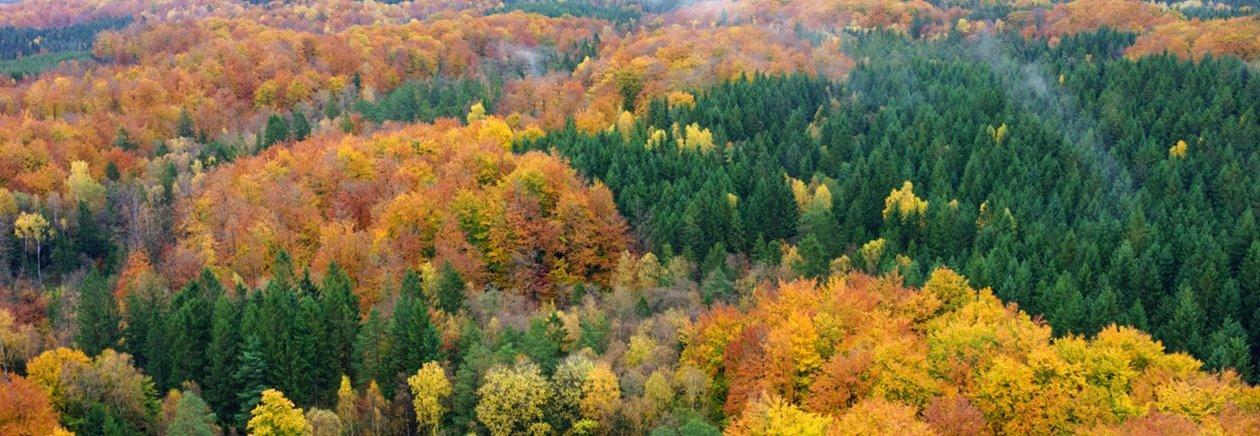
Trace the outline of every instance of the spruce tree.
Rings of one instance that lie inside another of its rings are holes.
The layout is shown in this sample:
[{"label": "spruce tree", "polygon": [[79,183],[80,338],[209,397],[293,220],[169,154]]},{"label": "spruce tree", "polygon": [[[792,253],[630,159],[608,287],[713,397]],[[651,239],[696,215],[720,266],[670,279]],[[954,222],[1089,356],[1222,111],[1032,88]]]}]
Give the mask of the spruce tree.
[{"label": "spruce tree", "polygon": [[309,137],[311,133],[311,126],[305,115],[300,111],[293,111],[292,134],[292,138],[296,141],[302,141]]},{"label": "spruce tree", "polygon": [[241,354],[240,350],[239,309],[232,299],[225,294],[219,294],[214,303],[211,326],[211,339],[206,351],[207,361],[206,377],[203,386],[206,401],[217,415],[225,419],[231,419],[235,415],[237,403],[236,393],[241,389],[234,377]]},{"label": "spruce tree", "polygon": [[1251,355],[1246,333],[1240,323],[1231,318],[1227,318],[1222,324],[1220,328],[1212,334],[1208,342],[1207,349],[1208,356],[1205,362],[1208,369],[1218,370],[1233,369],[1242,377],[1247,380],[1251,380]]},{"label": "spruce tree", "polygon": [[320,291],[320,302],[323,309],[327,342],[326,346],[330,351],[337,374],[352,374],[351,367],[354,351],[354,344],[359,328],[359,311],[358,300],[352,290],[352,283],[349,276],[334,262],[329,267],[325,275]]},{"label": "spruce tree", "polygon": [[401,374],[414,374],[424,363],[439,359],[442,340],[437,328],[433,325],[429,312],[428,306],[422,299],[411,296],[403,296],[397,304],[390,325],[390,352],[393,370],[390,376]]},{"label": "spruce tree", "polygon": [[449,314],[454,314],[464,307],[466,284],[459,272],[448,262],[444,263],[439,273],[438,281],[436,286],[437,290],[438,308]]},{"label": "spruce tree", "polygon": [[261,399],[261,393],[270,386],[266,383],[268,368],[261,341],[257,334],[249,334],[246,338],[240,358],[240,365],[233,376],[235,383],[240,389],[237,393],[237,406],[235,416],[237,429],[244,430],[251,416],[251,412]]},{"label": "spruce tree", "polygon": [[93,269],[85,278],[80,287],[80,299],[78,305],[77,315],[79,328],[76,337],[76,342],[88,355],[95,356],[105,349],[116,347],[121,336],[119,329],[120,317],[115,299],[106,279],[99,271]]},{"label": "spruce tree", "polygon": [[266,149],[279,142],[287,141],[292,138],[288,121],[275,113],[268,118],[260,146],[260,149]]},{"label": "spruce tree", "polygon": [[354,343],[354,358],[352,363],[355,385],[366,386],[372,381],[382,384],[391,377],[389,373],[389,346],[390,332],[388,324],[381,318],[377,309],[373,307],[369,312],[368,317],[356,336]]},{"label": "spruce tree", "polygon": [[177,123],[177,136],[179,137],[192,139],[196,136],[194,124],[191,114],[186,108],[182,108]]}]

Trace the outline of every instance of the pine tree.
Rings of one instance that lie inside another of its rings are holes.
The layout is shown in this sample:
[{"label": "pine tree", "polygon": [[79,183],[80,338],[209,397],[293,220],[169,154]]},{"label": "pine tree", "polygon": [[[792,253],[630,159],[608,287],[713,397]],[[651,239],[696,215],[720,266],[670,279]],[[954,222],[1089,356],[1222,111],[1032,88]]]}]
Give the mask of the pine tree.
[{"label": "pine tree", "polygon": [[1168,350],[1182,352],[1195,353],[1199,351],[1202,327],[1205,321],[1203,312],[1190,288],[1182,286],[1171,301],[1173,305],[1172,317],[1163,328],[1162,338]]},{"label": "pine tree", "polygon": [[733,291],[732,284],[723,268],[716,268],[710,273],[703,287],[703,300],[706,305],[711,305],[717,301],[725,300]]},{"label": "pine tree", "polygon": [[466,284],[462,277],[456,269],[447,261],[441,268],[436,286],[437,290],[438,308],[449,314],[454,314],[464,307]]},{"label": "pine tree", "polygon": [[292,134],[293,140],[298,141],[304,140],[310,136],[311,132],[311,125],[303,112],[299,111],[293,111]]},{"label": "pine tree", "polygon": [[796,265],[792,265],[793,269],[799,274],[807,278],[814,279],[819,279],[825,277],[829,271],[830,260],[823,245],[813,234],[805,235],[798,248],[801,259]]},{"label": "pine tree", "polygon": [[357,334],[354,344],[354,358],[352,365],[355,376],[355,384],[362,386],[367,386],[369,382],[383,383],[390,378],[389,369],[389,344],[390,332],[387,324],[380,316],[376,308],[371,308],[367,319]]},{"label": "pine tree", "polygon": [[186,108],[181,109],[181,110],[177,124],[177,136],[179,137],[192,139],[196,136],[194,122],[190,113]]},{"label": "pine tree", "polygon": [[1125,324],[1131,327],[1144,331],[1149,331],[1149,325],[1145,308],[1143,306],[1141,300],[1135,300],[1134,302],[1125,316]]},{"label": "pine tree", "polygon": [[240,359],[240,365],[233,377],[240,390],[237,394],[237,403],[238,407],[235,416],[236,425],[238,429],[245,429],[251,417],[251,412],[260,401],[262,392],[268,388],[266,381],[266,375],[268,371],[266,360],[260,339],[257,334],[249,334],[246,338],[243,350]]},{"label": "pine tree", "polygon": [[79,331],[76,337],[76,343],[89,355],[96,355],[106,348],[112,348],[116,346],[120,338],[119,326],[120,318],[114,296],[105,278],[94,268],[85,278],[80,287],[80,297],[77,313]]},{"label": "pine tree", "polygon": [[138,146],[132,139],[129,132],[124,127],[120,127],[112,144],[113,146],[127,151],[134,151]]},{"label": "pine tree", "polygon": [[1247,380],[1251,380],[1251,364],[1250,347],[1247,341],[1247,335],[1240,323],[1231,318],[1227,318],[1219,329],[1212,334],[1209,340],[1207,352],[1209,353],[1205,362],[1208,369],[1219,370],[1230,368],[1234,369],[1240,376]]},{"label": "pine tree", "polygon": [[296,381],[292,396],[302,404],[329,404],[336,388],[340,370],[327,337],[327,326],[323,309],[312,295],[302,295],[299,305],[294,332],[294,346],[298,351],[298,366],[295,372]]},{"label": "pine tree", "polygon": [[337,374],[351,374],[351,363],[354,353],[354,345],[359,327],[359,311],[358,301],[352,290],[352,283],[349,276],[334,262],[329,267],[325,275],[320,292],[320,302],[324,312],[327,346],[331,351]]},{"label": "pine tree", "polygon": [[214,436],[221,433],[215,424],[217,416],[202,399],[193,392],[184,391],[180,398],[172,421],[165,431],[170,435],[193,436]]},{"label": "pine tree", "polygon": [[220,418],[231,419],[234,415],[238,406],[236,394],[241,389],[234,377],[241,354],[239,346],[241,340],[238,323],[240,320],[238,306],[225,294],[220,294],[214,303],[211,326],[211,337],[206,353],[208,367],[204,384],[205,399]]},{"label": "pine tree", "polygon": [[288,121],[279,115],[273,114],[268,119],[264,132],[260,149],[266,149],[279,142],[287,141],[292,138]]},{"label": "pine tree", "polygon": [[418,370],[424,362],[439,360],[442,340],[437,329],[433,324],[426,304],[419,298],[408,296],[401,299],[396,306],[390,324],[390,353],[392,365],[391,377],[398,374],[411,374]]}]

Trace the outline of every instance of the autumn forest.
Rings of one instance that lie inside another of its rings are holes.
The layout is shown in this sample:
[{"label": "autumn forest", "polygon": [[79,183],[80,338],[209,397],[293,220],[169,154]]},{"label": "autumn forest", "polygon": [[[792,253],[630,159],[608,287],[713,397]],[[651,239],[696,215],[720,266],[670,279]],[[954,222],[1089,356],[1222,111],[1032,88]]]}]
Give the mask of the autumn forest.
[{"label": "autumn forest", "polygon": [[1255,0],[36,0],[0,0],[0,435],[648,435],[657,436],[790,435],[1259,434],[1260,419],[1260,3]]}]

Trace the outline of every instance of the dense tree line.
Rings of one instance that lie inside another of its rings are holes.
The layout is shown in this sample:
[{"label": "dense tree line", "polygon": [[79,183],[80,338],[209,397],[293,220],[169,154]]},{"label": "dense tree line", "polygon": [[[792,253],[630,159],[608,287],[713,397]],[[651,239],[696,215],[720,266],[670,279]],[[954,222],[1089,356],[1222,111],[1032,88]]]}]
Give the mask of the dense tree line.
[{"label": "dense tree line", "polygon": [[[1058,333],[1091,334],[1112,321],[1150,329],[1173,350],[1192,352],[1213,367],[1237,367],[1245,373],[1260,337],[1255,269],[1260,253],[1255,217],[1260,185],[1246,169],[1258,167],[1260,77],[1238,60],[1208,58],[1196,63],[1160,55],[1133,61],[1119,56],[1133,40],[1132,34],[1104,31],[1067,38],[1054,47],[1012,36],[968,47],[946,42],[915,44],[889,33],[860,34],[849,51],[864,59],[843,84],[807,77],[747,77],[697,94],[694,106],[655,100],[643,116],[608,132],[590,135],[568,128],[518,145],[523,149],[552,149],[571,159],[573,165],[610,186],[621,209],[657,253],[677,252],[698,261],[732,251],[768,261],[778,254],[764,244],[781,239],[796,244],[809,276],[824,276],[837,260],[887,270],[903,255],[906,278],[917,283],[936,264],[959,268],[980,285],[993,286],[999,296],[1045,316]],[[712,142],[693,147],[692,137]]]},{"label": "dense tree line", "polygon": [[640,20],[641,14],[640,9],[628,7],[622,4],[609,2],[597,3],[586,0],[560,1],[549,0],[507,0],[502,6],[492,9],[487,13],[501,13],[515,11],[519,11],[553,17],[569,16],[595,18],[608,21],[620,26],[632,25]]},{"label": "dense tree line", "polygon": [[131,18],[106,18],[85,23],[62,27],[44,28],[0,27],[0,60],[7,60],[39,54],[73,51],[83,52],[91,49],[98,33],[107,30],[121,29],[131,23]]},{"label": "dense tree line", "polygon": [[360,100],[355,103],[355,109],[369,119],[378,123],[385,121],[420,122],[431,122],[438,118],[461,118],[473,104],[482,103],[486,110],[493,111],[493,105],[501,92],[501,84],[496,87],[478,79],[434,78],[408,81],[374,102]]}]

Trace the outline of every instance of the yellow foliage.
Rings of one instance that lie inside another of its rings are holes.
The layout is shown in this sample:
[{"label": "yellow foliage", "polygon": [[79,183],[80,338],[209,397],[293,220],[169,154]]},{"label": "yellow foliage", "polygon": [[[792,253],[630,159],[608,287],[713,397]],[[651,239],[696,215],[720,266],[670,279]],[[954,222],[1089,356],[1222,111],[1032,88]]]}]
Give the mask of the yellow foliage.
[{"label": "yellow foliage", "polygon": [[611,428],[612,420],[620,406],[621,395],[617,377],[608,364],[599,361],[587,375],[586,379],[582,386],[582,398],[580,402],[581,413],[584,418],[600,423],[605,428]]},{"label": "yellow foliage", "polygon": [[279,391],[274,389],[267,389],[261,393],[261,401],[251,412],[251,418],[247,425],[251,435],[256,436],[301,436],[309,429],[302,409],[298,408]]},{"label": "yellow foliage", "polygon": [[859,402],[841,416],[837,423],[828,434],[832,436],[885,435],[913,436],[920,435],[932,435],[936,434],[928,424],[918,420],[916,408],[911,406],[878,398],[871,398]]},{"label": "yellow foliage", "polygon": [[987,130],[996,145],[1002,145],[1004,140],[1007,135],[1007,126],[1003,122],[999,127],[995,128],[993,126],[989,126]]},{"label": "yellow foliage", "polygon": [[474,122],[479,121],[486,119],[486,111],[483,104],[481,102],[477,102],[471,106],[466,118],[467,122],[470,124]]},{"label": "yellow foliage", "polygon": [[34,241],[37,245],[52,234],[48,221],[42,215],[22,212],[14,222],[14,235],[27,241]]},{"label": "yellow foliage", "polygon": [[876,270],[883,255],[886,242],[882,237],[868,242],[863,245],[859,252],[862,258],[865,262],[866,270],[872,272]]},{"label": "yellow foliage", "polygon": [[703,153],[707,153],[715,148],[712,132],[706,128],[701,128],[697,123],[693,123],[685,127],[685,135],[678,139],[680,149],[685,150],[697,150]]},{"label": "yellow foliage", "polygon": [[492,140],[504,150],[510,150],[513,137],[512,128],[504,121],[496,117],[490,117],[480,122],[480,126],[477,130],[478,139],[483,140]]},{"label": "yellow foliage", "polygon": [[337,148],[337,158],[343,169],[350,178],[357,180],[372,180],[374,175],[375,169],[372,159],[350,145],[342,145]]},{"label": "yellow foliage", "polygon": [[71,172],[66,181],[65,185],[69,195],[68,196],[72,202],[84,202],[90,205],[95,205],[102,204],[105,196],[105,188],[92,177],[88,172],[88,164],[83,161],[73,161],[71,164]]},{"label": "yellow foliage", "polygon": [[538,366],[527,362],[519,362],[513,367],[493,367],[486,373],[482,386],[476,391],[480,399],[475,409],[477,418],[487,429],[492,436],[503,436],[523,433],[543,423],[544,409],[550,394],[547,382],[542,376]]},{"label": "yellow foliage", "polygon": [[452,386],[440,365],[435,362],[428,362],[414,375],[410,376],[407,381],[413,395],[413,404],[418,424],[432,429],[432,434],[437,435],[442,422],[442,416],[445,412],[442,401],[452,393]]},{"label": "yellow foliage", "polygon": [[627,111],[622,111],[618,117],[615,125],[618,133],[620,133],[624,140],[629,140],[630,136],[633,134],[635,126],[635,118],[633,114]]},{"label": "yellow foliage", "polygon": [[651,358],[657,347],[657,343],[649,336],[643,333],[639,333],[632,336],[629,341],[629,345],[624,357],[627,367],[636,367],[642,364]]},{"label": "yellow foliage", "polygon": [[889,195],[885,200],[885,206],[882,212],[883,217],[888,220],[895,211],[899,216],[901,222],[906,223],[912,218],[916,218],[918,223],[922,224],[923,216],[929,203],[915,195],[912,182],[906,180],[900,188],[892,190]]},{"label": "yellow foliage", "polygon": [[695,99],[693,95],[687,92],[673,91],[666,95],[669,107],[681,106],[694,107],[695,105]]},{"label": "yellow foliage", "polygon": [[58,347],[58,348],[46,351],[28,362],[26,368],[28,378],[43,388],[48,395],[51,403],[59,409],[65,400],[65,388],[62,381],[63,373],[73,371],[76,367],[81,368],[90,364],[90,360],[82,351]]},{"label": "yellow foliage", "polygon": [[731,425],[726,434],[744,436],[821,436],[826,434],[833,421],[831,417],[807,412],[777,396],[773,396],[750,403],[747,407]]},{"label": "yellow foliage", "polygon": [[12,216],[17,213],[18,209],[15,196],[7,188],[0,188],[0,216],[7,217]]},{"label": "yellow foliage", "polygon": [[1187,154],[1188,148],[1188,144],[1183,140],[1179,140],[1174,146],[1169,148],[1169,154],[1171,158],[1185,159]]}]

